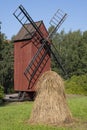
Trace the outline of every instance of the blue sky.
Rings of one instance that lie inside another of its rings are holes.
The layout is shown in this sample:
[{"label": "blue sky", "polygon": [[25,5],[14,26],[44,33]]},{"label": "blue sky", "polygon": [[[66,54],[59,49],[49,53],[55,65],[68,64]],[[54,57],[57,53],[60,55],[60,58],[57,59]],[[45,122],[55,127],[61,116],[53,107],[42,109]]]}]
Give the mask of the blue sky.
[{"label": "blue sky", "polygon": [[61,9],[62,10],[66,13],[68,14],[68,16],[66,20],[60,28],[59,31],[63,29],[67,32],[70,30],[74,31],[80,29],[82,31],[86,31],[87,29],[87,0],[0,0],[0,20],[2,23],[2,33],[6,33],[5,34],[9,40],[14,34],[15,36],[21,27],[20,23],[17,20],[13,15],[13,13],[17,7],[18,7],[21,3],[28,12],[35,22],[36,21],[43,20],[46,27],[47,29],[50,25],[49,26],[49,22],[51,18],[57,10],[57,9]]}]

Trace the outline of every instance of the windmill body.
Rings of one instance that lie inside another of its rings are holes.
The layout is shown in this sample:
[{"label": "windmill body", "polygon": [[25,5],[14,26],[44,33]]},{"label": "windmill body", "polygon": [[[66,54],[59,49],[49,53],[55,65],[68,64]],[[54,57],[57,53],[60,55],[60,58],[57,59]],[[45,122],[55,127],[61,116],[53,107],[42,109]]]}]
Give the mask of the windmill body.
[{"label": "windmill body", "polygon": [[51,26],[53,26],[53,28],[52,33],[51,31],[49,35],[42,21],[36,22],[33,21],[33,20],[25,9],[22,5],[20,5],[13,14],[20,23],[21,23],[22,27],[21,29],[15,38],[15,42],[14,46],[15,50],[14,57],[15,57],[14,68],[14,87],[16,91],[25,92],[34,92],[36,91],[36,87],[35,86],[38,79],[41,75],[43,73],[46,71],[50,70],[50,57],[52,54],[54,58],[59,67],[60,66],[64,73],[66,73],[61,63],[61,61],[58,53],[57,52],[58,56],[57,58],[51,47],[52,45],[56,52],[57,51],[55,47],[50,41],[50,39],[52,39],[55,33],[64,21],[66,18],[67,14],[62,14],[64,13],[60,10],[57,11],[54,15],[50,22]]},{"label": "windmill body", "polygon": [[[33,32],[33,36],[27,35],[27,33],[23,26],[16,36],[14,42],[14,89],[17,91],[26,91],[28,92],[35,91],[35,86],[36,82],[40,75],[46,71],[50,70],[50,56],[48,53],[44,56],[44,60],[43,58],[41,65],[40,63],[39,68],[33,77],[33,78],[30,85],[30,89],[28,89],[29,82],[28,81],[24,74],[25,71],[28,65],[29,64],[36,53],[38,49],[41,45],[40,41],[35,39],[36,34],[35,30],[31,30],[31,24],[26,24],[26,25],[29,30],[29,31],[33,31],[31,33]],[[43,22],[44,21],[38,21],[40,22],[36,22],[37,25],[40,29],[42,33],[43,31],[43,36],[46,37],[48,36],[48,33]],[[33,70],[34,72],[35,67],[37,64],[39,60],[39,58],[41,58],[44,53],[44,48],[41,53],[43,54],[39,54],[39,57],[37,57],[37,62],[33,63],[36,65],[34,67],[34,64],[31,68],[30,73],[32,74]],[[27,75],[29,79],[31,75],[29,75],[29,73]]]}]

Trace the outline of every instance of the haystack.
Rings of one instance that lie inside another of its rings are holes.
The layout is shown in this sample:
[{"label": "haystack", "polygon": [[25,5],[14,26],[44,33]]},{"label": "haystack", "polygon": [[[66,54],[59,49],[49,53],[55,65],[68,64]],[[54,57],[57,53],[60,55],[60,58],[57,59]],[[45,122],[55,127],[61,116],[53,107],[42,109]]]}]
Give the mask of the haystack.
[{"label": "haystack", "polygon": [[45,125],[49,124],[54,125],[58,125],[70,123],[72,122],[72,116],[67,104],[66,99],[64,88],[64,83],[62,79],[57,73],[52,71],[47,71],[49,72],[45,72],[40,78],[37,84],[37,94],[34,104],[30,119],[29,118],[29,123],[34,124],[45,124]]}]

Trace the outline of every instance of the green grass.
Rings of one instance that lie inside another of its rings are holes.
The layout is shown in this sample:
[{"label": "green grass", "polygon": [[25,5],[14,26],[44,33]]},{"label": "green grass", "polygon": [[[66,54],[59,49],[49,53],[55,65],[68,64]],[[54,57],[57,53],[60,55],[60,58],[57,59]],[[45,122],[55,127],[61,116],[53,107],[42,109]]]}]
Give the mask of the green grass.
[{"label": "green grass", "polygon": [[18,102],[6,104],[5,105],[0,107],[0,130],[87,130],[87,97],[85,96],[71,96],[68,98],[68,102],[69,106],[74,118],[77,120],[72,126],[60,127],[45,126],[41,126],[37,125],[38,126],[33,126],[27,123],[28,119],[29,119],[33,104],[33,102]]},{"label": "green grass", "polygon": [[82,96],[78,95],[80,96],[76,96],[68,100],[68,102],[70,109],[72,112],[73,116],[83,120],[86,120],[87,122],[87,97],[86,96]]}]

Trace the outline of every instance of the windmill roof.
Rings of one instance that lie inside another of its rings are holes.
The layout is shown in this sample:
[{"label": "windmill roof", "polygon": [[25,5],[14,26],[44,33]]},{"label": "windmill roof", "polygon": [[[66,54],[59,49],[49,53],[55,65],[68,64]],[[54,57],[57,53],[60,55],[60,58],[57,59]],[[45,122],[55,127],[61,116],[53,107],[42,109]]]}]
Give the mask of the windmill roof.
[{"label": "windmill roof", "polygon": [[[18,33],[17,34],[14,39],[14,42],[26,40],[31,39],[34,34],[36,31],[32,25],[33,24],[29,23],[24,25],[27,29],[27,30],[22,26]],[[38,26],[36,27],[40,27],[40,26],[42,22],[43,21],[39,21],[34,23]],[[29,32],[30,32],[30,33],[29,34]]]}]

